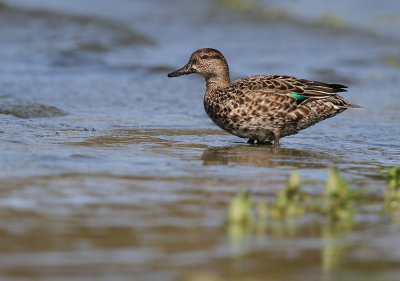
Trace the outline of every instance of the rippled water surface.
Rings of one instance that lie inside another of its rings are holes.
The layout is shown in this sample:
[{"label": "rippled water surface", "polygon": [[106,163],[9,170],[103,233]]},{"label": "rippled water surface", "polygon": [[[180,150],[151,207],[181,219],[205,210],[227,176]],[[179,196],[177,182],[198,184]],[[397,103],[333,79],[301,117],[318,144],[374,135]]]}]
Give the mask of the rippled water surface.
[{"label": "rippled water surface", "polygon": [[[400,6],[398,1],[336,1],[326,5],[316,1],[182,1],[178,0],[126,1],[94,1],[13,0],[0,2],[0,241],[0,280],[7,280],[375,280],[400,280],[400,224],[382,210],[382,192],[386,186],[379,172],[400,163]],[[311,79],[348,85],[347,99],[365,108],[350,110],[299,133],[281,140],[281,150],[267,146],[247,145],[246,141],[221,131],[205,115],[202,102],[205,86],[203,78],[190,76],[169,80],[165,74],[184,65],[193,51],[202,47],[212,47],[221,50],[228,60],[233,78],[254,74],[286,74]],[[354,190],[367,190],[368,198],[357,204],[357,213],[351,226],[329,225],[319,214],[309,214],[293,219],[271,222],[268,226],[252,232],[224,227],[223,223],[229,202],[239,190],[251,190],[254,200],[274,201],[277,193],[294,167],[299,170],[305,192],[316,197],[322,193],[328,166],[336,166]]]}]

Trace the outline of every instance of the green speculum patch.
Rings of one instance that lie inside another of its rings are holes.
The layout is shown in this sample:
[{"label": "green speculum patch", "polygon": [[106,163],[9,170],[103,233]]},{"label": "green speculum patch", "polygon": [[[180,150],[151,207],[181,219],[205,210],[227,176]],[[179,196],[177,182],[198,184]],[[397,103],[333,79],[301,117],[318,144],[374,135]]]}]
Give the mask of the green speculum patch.
[{"label": "green speculum patch", "polygon": [[294,94],[289,95],[292,97],[296,99],[297,104],[299,104],[305,100],[309,98],[307,97],[302,95],[296,94],[292,93]]}]

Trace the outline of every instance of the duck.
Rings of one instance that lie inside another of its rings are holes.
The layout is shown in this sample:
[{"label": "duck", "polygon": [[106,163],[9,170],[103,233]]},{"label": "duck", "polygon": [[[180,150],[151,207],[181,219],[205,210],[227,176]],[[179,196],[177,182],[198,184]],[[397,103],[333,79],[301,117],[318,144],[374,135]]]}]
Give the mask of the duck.
[{"label": "duck", "polygon": [[339,84],[332,84],[298,78],[286,75],[258,75],[248,76],[231,82],[228,64],[221,52],[212,48],[202,48],[193,52],[187,64],[181,68],[168,74],[168,78],[197,73],[205,78],[206,90],[203,101],[206,114],[217,126],[231,134],[239,137],[248,139],[248,144],[270,144],[274,143],[274,147],[278,147],[281,138],[295,134],[321,121],[334,116],[350,108],[360,108],[360,106],[353,104],[342,97],[338,93],[347,91],[347,86]]}]

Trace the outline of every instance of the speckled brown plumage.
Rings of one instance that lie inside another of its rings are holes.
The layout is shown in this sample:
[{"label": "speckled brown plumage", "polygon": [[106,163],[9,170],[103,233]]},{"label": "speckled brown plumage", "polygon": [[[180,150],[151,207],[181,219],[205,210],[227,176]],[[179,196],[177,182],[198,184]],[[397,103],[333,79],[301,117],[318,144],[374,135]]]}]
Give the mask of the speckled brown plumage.
[{"label": "speckled brown plumage", "polygon": [[352,104],[336,93],[346,91],[346,86],[335,84],[330,84],[280,75],[260,75],[245,77],[230,83],[228,64],[222,54],[214,49],[206,48],[195,51],[186,65],[182,68],[167,75],[173,77],[194,73],[200,74],[206,78],[207,88],[204,99],[204,107],[207,114],[215,124],[224,130],[239,137],[248,138],[250,143],[268,143],[274,140],[275,146],[279,146],[279,138],[294,134],[318,122],[342,112],[348,108],[355,108],[360,106]]}]

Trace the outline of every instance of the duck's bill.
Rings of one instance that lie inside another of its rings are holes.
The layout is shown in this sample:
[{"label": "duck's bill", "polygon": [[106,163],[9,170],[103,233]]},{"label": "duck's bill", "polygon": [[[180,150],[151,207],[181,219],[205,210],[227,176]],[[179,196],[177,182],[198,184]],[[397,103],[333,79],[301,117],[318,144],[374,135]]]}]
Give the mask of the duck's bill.
[{"label": "duck's bill", "polygon": [[194,68],[193,68],[187,64],[188,65],[186,65],[180,69],[177,70],[168,74],[168,77],[176,77],[184,75],[191,74],[196,72]]}]

